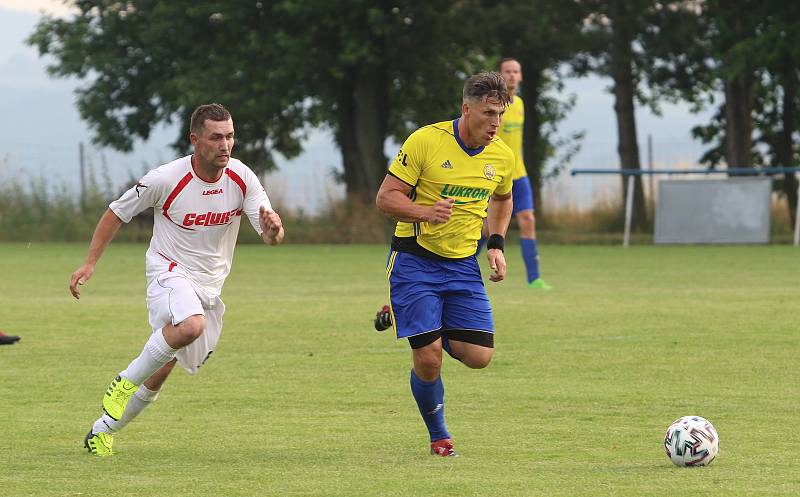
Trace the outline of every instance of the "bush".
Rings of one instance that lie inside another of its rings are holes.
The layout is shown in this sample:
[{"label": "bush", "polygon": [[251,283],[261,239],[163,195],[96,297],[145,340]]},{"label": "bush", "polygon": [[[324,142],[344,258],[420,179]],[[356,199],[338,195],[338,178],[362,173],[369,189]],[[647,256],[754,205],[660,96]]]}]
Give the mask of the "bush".
[{"label": "bush", "polygon": [[[26,185],[13,180],[4,181],[0,186],[0,241],[36,242],[89,242],[98,221],[110,203],[120,193],[104,192],[94,182],[90,182],[89,190],[82,202],[79,194],[64,185],[52,186],[43,178],[37,178]],[[287,243],[385,243],[390,238],[393,223],[377,211],[373,204],[339,201],[331,203],[324,213],[312,216],[275,204],[276,209],[282,216],[287,234]],[[152,236],[153,210],[148,210],[136,217],[116,235],[115,240],[130,242],[145,242]],[[245,243],[256,243],[261,241],[244,218],[239,240]]]},{"label": "bush", "polygon": [[[88,243],[98,220],[106,210],[109,203],[121,193],[101,189],[95,181],[90,181],[87,194],[82,202],[79,194],[64,185],[53,187],[43,178],[37,178],[24,185],[13,179],[0,183],[0,241],[75,242]],[[272,203],[282,217],[287,233],[286,243],[316,244],[388,243],[395,223],[379,212],[371,202],[332,199],[322,213],[313,216],[281,205],[283,201],[278,191]],[[619,244],[622,238],[621,208],[618,202],[600,199],[590,210],[548,206],[542,217],[537,217],[537,236],[542,244],[580,243]],[[147,242],[152,235],[153,213],[147,210],[118,232],[115,240],[129,242]],[[772,212],[772,243],[791,243],[793,233],[784,200],[774,196]],[[261,243],[259,238],[243,218],[239,241],[245,243]],[[644,233],[633,233],[631,243],[652,243],[652,231]],[[519,237],[513,221],[507,238],[512,241]]]}]

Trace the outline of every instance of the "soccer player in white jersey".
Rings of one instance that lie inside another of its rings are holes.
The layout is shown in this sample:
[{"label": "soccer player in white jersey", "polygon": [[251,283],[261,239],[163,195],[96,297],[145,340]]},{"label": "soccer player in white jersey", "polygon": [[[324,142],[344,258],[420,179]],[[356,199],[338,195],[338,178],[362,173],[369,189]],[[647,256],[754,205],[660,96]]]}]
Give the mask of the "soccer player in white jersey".
[{"label": "soccer player in white jersey", "polygon": [[195,153],[151,170],[133,187],[112,203],[99,221],[93,235],[85,262],[71,275],[70,290],[75,299],[80,299],[80,286],[89,280],[101,255],[122,224],[147,208],[154,208],[153,235],[146,256],[147,304],[152,332],[142,351],[111,383],[102,400],[103,414],[94,423],[83,442],[89,453],[103,456],[112,454],[113,436],[153,401],[177,362],[193,375],[212,354],[220,335],[225,307],[220,297],[224,281],[229,273],[241,219],[244,214],[267,245],[278,245],[284,240],[284,230],[279,215],[273,211],[266,193],[257,176],[244,164],[230,155],[234,144],[234,127],[230,113],[220,104],[200,105],[193,113],[190,122],[190,138]]}]

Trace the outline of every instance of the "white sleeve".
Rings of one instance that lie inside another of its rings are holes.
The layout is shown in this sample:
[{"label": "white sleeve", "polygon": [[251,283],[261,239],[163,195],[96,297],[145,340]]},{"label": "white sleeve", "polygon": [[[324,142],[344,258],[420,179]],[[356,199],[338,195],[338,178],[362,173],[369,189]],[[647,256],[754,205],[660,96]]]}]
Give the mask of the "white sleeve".
[{"label": "white sleeve", "polygon": [[162,195],[163,187],[158,179],[160,175],[158,170],[151,170],[131,188],[124,193],[120,198],[112,202],[109,207],[121,221],[128,223],[135,216],[148,208],[156,207],[159,202]]},{"label": "white sleeve", "polygon": [[264,188],[256,175],[248,168],[244,178],[246,185],[246,196],[243,203],[243,211],[247,216],[253,228],[260,236],[263,232],[260,226],[259,219],[259,213],[261,205],[265,206],[268,211],[272,211],[272,206]]}]

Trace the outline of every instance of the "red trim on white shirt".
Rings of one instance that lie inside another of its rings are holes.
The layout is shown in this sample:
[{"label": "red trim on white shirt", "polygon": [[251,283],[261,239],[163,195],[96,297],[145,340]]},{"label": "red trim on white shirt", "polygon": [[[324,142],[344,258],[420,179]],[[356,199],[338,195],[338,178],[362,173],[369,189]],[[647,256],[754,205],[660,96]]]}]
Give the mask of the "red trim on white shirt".
[{"label": "red trim on white shirt", "polygon": [[176,266],[177,268],[178,263],[171,259],[166,256],[160,252],[156,252],[165,259],[170,262],[168,269],[168,272],[171,272]]},{"label": "red trim on white shirt", "polygon": [[243,179],[236,173],[229,168],[225,168],[225,172],[241,189],[244,197],[246,197],[246,185]]},{"label": "red trim on white shirt", "polygon": [[164,204],[163,209],[163,215],[169,220],[178,226],[185,229],[190,229],[183,226],[179,224],[172,220],[168,213],[169,208],[177,196],[186,186],[192,180],[193,176],[191,172],[187,172],[187,173],[178,183],[168,196]]}]

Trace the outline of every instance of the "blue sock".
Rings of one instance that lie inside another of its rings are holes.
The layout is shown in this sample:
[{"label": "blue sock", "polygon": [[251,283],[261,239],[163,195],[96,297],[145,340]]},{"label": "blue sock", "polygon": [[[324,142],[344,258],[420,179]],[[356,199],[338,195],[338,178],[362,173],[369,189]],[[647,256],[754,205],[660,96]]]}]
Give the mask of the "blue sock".
[{"label": "blue sock", "polygon": [[412,393],[417,403],[421,415],[427,427],[431,442],[445,438],[451,438],[445,426],[444,409],[444,389],[441,377],[432,382],[425,382],[418,378],[412,368],[410,381]]},{"label": "blue sock", "polygon": [[540,277],[539,270],[539,259],[536,239],[520,238],[522,256],[527,270],[527,279],[528,283],[532,282]]},{"label": "blue sock", "polygon": [[486,241],[486,237],[482,235],[481,236],[478,241],[477,244],[476,254],[480,253]]}]

